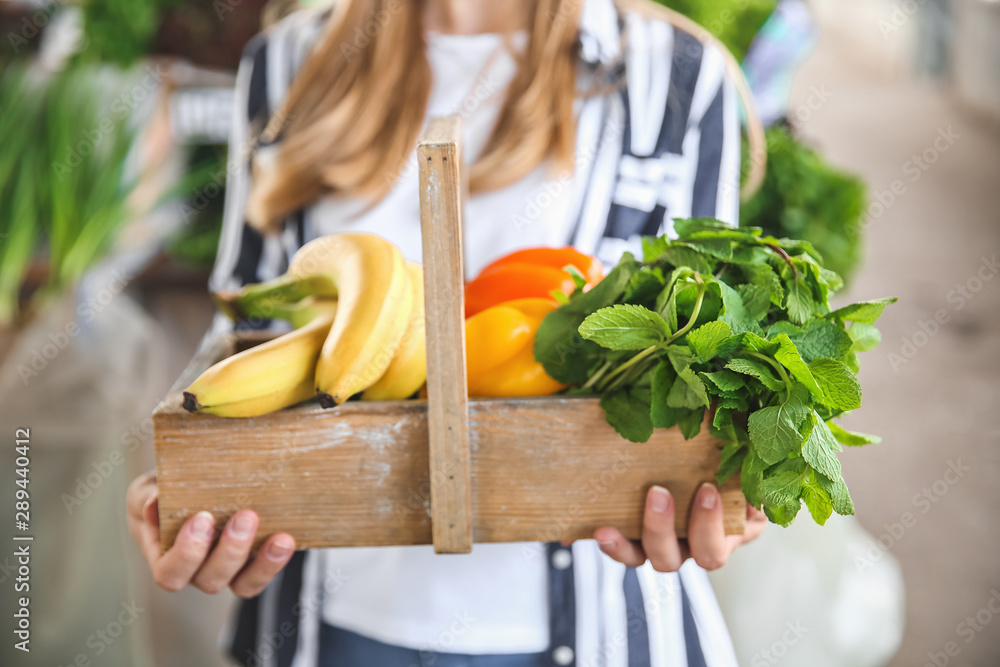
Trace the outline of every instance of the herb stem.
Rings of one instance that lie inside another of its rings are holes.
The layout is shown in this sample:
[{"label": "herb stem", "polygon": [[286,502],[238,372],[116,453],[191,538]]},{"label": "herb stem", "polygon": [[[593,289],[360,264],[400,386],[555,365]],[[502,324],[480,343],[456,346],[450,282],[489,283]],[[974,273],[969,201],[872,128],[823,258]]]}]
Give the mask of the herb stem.
[{"label": "herb stem", "polygon": [[588,389],[598,382],[603,375],[612,367],[612,361],[606,361],[598,370],[582,387],[584,389]]},{"label": "herb stem", "polygon": [[776,244],[766,243],[764,245],[778,254],[786,263],[790,268],[795,279],[798,278],[797,270],[792,263],[790,258],[786,251]]},{"label": "herb stem", "polygon": [[606,377],[603,383],[599,388],[602,391],[608,388],[609,384],[614,378],[649,356],[653,354],[664,346],[664,343],[659,343],[643,350],[615,369]]},{"label": "herb stem", "polygon": [[788,392],[790,393],[792,388],[792,382],[782,365],[775,360],[763,354],[761,354],[755,351],[746,351],[749,355],[765,362],[775,368],[785,385]]},{"label": "herb stem", "polygon": [[666,341],[666,345],[668,345],[686,334],[694,325],[700,313],[706,291],[706,286],[700,283],[697,299],[694,306],[691,317],[687,323]]}]

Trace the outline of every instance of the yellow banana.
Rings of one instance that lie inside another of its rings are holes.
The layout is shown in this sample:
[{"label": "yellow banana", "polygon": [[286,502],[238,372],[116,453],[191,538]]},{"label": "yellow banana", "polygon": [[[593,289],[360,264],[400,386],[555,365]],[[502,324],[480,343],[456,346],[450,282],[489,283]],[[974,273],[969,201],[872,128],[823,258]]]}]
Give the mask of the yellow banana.
[{"label": "yellow banana", "polygon": [[337,312],[337,303],[333,301],[310,301],[303,304],[291,320],[296,323],[307,321],[301,328],[222,360],[204,372],[184,393],[183,407],[191,412],[199,412],[226,417],[251,417],[266,414],[307,400],[315,395],[315,369],[322,348]]},{"label": "yellow banana", "polygon": [[325,275],[337,292],[338,310],[316,366],[315,387],[320,404],[324,407],[339,405],[355,394],[371,386],[383,375],[395,355],[410,319],[414,298],[404,259],[395,245],[375,235],[358,233],[342,233],[319,238],[303,246],[293,257],[286,275],[303,277]]},{"label": "yellow banana", "polygon": [[416,392],[426,381],[426,358],[424,313],[423,270],[421,265],[407,261],[407,267],[413,294],[413,305],[409,322],[398,349],[390,364],[381,378],[362,393],[362,400],[379,401],[406,399]]}]

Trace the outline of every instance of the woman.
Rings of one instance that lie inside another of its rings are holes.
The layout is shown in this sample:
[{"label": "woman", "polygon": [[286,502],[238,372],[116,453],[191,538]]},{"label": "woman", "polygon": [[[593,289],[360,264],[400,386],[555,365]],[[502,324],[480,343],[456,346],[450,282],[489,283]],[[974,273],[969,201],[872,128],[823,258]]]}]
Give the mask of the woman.
[{"label": "woman", "polygon": [[[612,264],[624,250],[636,250],[641,235],[668,231],[673,217],[714,216],[735,222],[738,214],[739,136],[736,101],[721,52],[652,15],[659,10],[640,4],[624,9],[607,0],[448,1],[340,0],[330,13],[296,13],[250,44],[240,70],[224,231],[211,288],[222,289],[279,275],[295,249],[316,236],[346,230],[374,232],[394,241],[409,259],[420,260],[419,205],[413,147],[427,118],[460,114],[472,195],[466,207],[465,264],[471,274],[498,256],[524,246],[571,244]],[[248,553],[258,523],[253,511],[240,511],[231,518],[214,548],[211,516],[191,518],[169,552],[159,552],[155,480],[150,473],[134,481],[128,498],[131,527],[160,586],[173,591],[190,584],[212,594],[227,586],[244,599],[231,643],[233,656],[246,665],[346,666],[735,665],[728,637],[702,568],[719,568],[736,547],[757,537],[765,519],[750,509],[746,536],[724,536],[719,493],[711,484],[699,489],[686,543],[674,535],[674,504],[668,490],[655,486],[648,495],[642,543],[632,543],[610,525],[574,545],[478,544],[469,556],[436,556],[430,547],[338,549],[298,553],[289,534],[271,535],[254,557]]]}]

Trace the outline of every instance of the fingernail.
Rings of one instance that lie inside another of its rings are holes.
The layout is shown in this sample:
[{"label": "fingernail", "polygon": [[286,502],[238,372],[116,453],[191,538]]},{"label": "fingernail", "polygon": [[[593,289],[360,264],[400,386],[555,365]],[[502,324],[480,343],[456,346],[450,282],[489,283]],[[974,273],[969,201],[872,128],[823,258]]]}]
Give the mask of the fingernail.
[{"label": "fingernail", "polygon": [[256,526],[256,522],[253,514],[246,512],[238,512],[233,518],[229,527],[229,531],[232,536],[237,539],[246,539],[252,536]]},{"label": "fingernail", "polygon": [[273,561],[280,561],[285,559],[294,550],[294,543],[290,538],[284,537],[279,537],[271,544],[267,550],[267,557]]},{"label": "fingernail", "polygon": [[701,507],[707,510],[713,509],[716,505],[718,500],[718,492],[712,484],[708,483],[704,483],[699,490],[699,499],[698,501]]},{"label": "fingernail", "polygon": [[671,495],[667,489],[663,487],[654,485],[650,490],[649,499],[649,506],[651,511],[657,513],[663,513],[668,510],[671,500]]},{"label": "fingernail", "polygon": [[616,540],[605,540],[598,542],[601,547],[605,549],[613,549],[616,545]]},{"label": "fingernail", "polygon": [[214,521],[212,515],[207,512],[199,512],[195,517],[190,529],[192,537],[197,540],[203,542],[210,542],[214,535]]}]

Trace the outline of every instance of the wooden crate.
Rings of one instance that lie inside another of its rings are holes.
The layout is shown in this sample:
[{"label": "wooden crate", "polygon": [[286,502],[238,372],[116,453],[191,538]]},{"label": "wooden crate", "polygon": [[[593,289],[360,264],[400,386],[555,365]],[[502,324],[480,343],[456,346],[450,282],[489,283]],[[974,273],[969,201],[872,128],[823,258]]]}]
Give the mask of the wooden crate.
[{"label": "wooden crate", "polygon": [[[223,336],[206,344],[153,416],[162,547],[169,548],[185,520],[202,509],[213,513],[219,530],[238,508],[254,509],[260,517],[258,543],[275,532],[290,532],[300,548],[432,544],[441,553],[468,553],[473,543],[588,539],[599,526],[616,525],[628,538],[640,537],[645,495],[652,484],[667,486],[675,496],[678,535],[685,536],[689,507],[700,484],[712,480],[719,461],[719,444],[706,431],[686,442],[677,429],[657,430],[646,444],[624,441],[607,423],[597,399],[556,397],[470,400],[466,397],[461,239],[461,178],[457,120],[433,121],[419,148],[428,345],[428,400],[371,403],[349,402],[327,411],[312,403],[249,420],[187,414],[181,407],[181,390],[211,364],[265,338],[259,334]],[[722,487],[726,533],[743,533],[744,501],[736,479]]]}]

